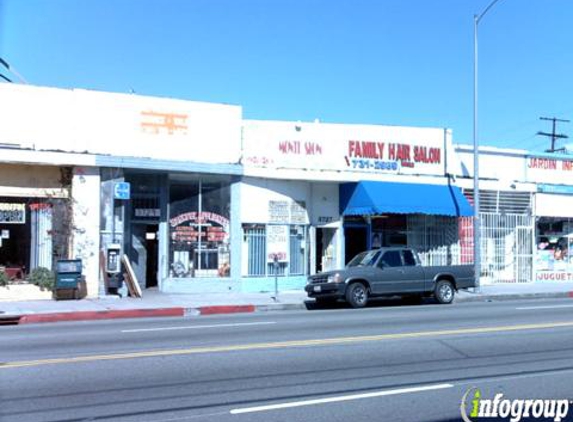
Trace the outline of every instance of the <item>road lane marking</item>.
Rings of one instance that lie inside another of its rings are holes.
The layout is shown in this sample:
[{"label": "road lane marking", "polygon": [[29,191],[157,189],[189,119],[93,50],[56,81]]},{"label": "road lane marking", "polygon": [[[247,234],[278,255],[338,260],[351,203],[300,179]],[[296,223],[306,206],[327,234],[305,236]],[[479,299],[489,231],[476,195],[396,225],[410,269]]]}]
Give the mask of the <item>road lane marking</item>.
[{"label": "road lane marking", "polygon": [[284,341],[231,345],[197,347],[184,349],[164,350],[153,350],[137,352],[109,354],[105,355],[88,355],[75,357],[9,362],[0,362],[0,370],[4,369],[55,364],[63,364],[100,361],[142,358],[147,357],[162,357],[225,352],[246,351],[298,347],[323,346],[341,345],[352,343],[386,341],[393,340],[440,337],[455,335],[464,335],[509,332],[573,327],[573,321],[545,323],[502,326],[480,327],[418,332],[386,334],[363,336]]},{"label": "road lane marking", "polygon": [[239,414],[259,412],[290,408],[307,406],[338,402],[357,400],[362,399],[396,395],[438,390],[455,387],[453,384],[443,383],[445,384],[439,384],[397,389],[389,390],[385,390],[368,393],[341,396],[329,397],[318,399],[280,403],[269,405],[246,408],[231,409],[230,414]]},{"label": "road lane marking", "polygon": [[538,306],[520,307],[514,308],[517,310],[537,310],[550,309],[569,308],[573,308],[573,305],[549,305],[545,306]]},{"label": "road lane marking", "polygon": [[255,326],[276,324],[276,322],[270,321],[268,322],[237,323],[221,324],[206,325],[186,326],[164,327],[153,328],[139,329],[135,329],[121,330],[122,333],[136,333],[143,332],[166,331],[175,330],[198,329],[219,328],[234,327]]}]

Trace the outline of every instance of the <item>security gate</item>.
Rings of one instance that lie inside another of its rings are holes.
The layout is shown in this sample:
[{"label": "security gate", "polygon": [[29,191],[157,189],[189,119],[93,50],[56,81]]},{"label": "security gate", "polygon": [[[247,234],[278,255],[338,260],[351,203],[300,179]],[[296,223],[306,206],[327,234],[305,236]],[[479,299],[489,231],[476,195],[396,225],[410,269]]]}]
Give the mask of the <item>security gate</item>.
[{"label": "security gate", "polygon": [[482,213],[480,214],[481,224],[481,266],[483,282],[498,283],[524,283],[532,281],[534,221],[533,217],[525,215],[506,215],[494,213]]}]

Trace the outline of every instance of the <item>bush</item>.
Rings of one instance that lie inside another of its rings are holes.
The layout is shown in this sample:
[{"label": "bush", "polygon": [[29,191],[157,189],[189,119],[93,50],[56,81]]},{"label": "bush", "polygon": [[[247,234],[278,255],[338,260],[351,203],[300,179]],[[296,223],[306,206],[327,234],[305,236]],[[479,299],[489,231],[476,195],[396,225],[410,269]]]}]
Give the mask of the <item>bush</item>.
[{"label": "bush", "polygon": [[55,286],[55,276],[53,272],[48,269],[44,267],[38,267],[33,269],[29,276],[29,282],[37,286],[42,290],[53,291]]},{"label": "bush", "polygon": [[5,272],[0,270],[0,287],[7,287],[9,283],[9,279]]}]

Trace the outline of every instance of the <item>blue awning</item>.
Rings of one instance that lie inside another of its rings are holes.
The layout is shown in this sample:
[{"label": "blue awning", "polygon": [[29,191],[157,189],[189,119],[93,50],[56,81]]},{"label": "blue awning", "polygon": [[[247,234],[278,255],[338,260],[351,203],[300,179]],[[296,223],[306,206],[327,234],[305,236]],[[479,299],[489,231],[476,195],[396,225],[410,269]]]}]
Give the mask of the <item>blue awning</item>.
[{"label": "blue awning", "polygon": [[387,213],[408,214],[421,214],[451,216],[473,216],[474,212],[472,207],[468,202],[459,188],[451,185],[436,185],[367,181],[355,183],[345,183],[340,185],[340,208],[342,215],[374,215]]}]

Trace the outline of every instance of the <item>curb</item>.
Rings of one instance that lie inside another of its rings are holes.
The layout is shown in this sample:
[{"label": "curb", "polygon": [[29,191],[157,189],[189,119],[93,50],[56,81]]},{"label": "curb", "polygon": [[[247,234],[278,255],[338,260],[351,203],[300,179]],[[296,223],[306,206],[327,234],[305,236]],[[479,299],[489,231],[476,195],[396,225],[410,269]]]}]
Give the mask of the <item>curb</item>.
[{"label": "curb", "polygon": [[118,310],[96,311],[77,311],[21,315],[18,324],[29,324],[51,322],[80,321],[113,319],[151,317],[173,317],[184,316],[184,308],[158,308],[156,309],[138,309]]},{"label": "curb", "polygon": [[62,322],[116,319],[138,318],[200,316],[210,315],[244,313],[251,313],[259,311],[263,312],[281,310],[286,310],[305,309],[304,303],[299,304],[253,305],[217,305],[192,308],[175,307],[171,308],[114,310],[96,311],[72,311],[19,315],[15,314],[7,315],[0,315],[0,325],[30,324]]},{"label": "curb", "polygon": [[199,315],[211,315],[220,314],[243,313],[250,313],[255,311],[255,305],[216,305],[214,306],[206,306],[197,308]]},{"label": "curb", "polygon": [[[130,318],[172,317],[199,316],[225,314],[282,311],[307,309],[307,303],[304,301],[300,303],[281,303],[258,305],[215,305],[190,308],[177,307],[167,308],[153,308],[93,311],[73,311],[19,315],[15,314],[0,314],[0,325],[33,324],[39,323],[83,321]],[[486,302],[528,299],[573,298],[573,291],[565,291],[563,292],[507,294],[503,295],[484,295],[475,293],[465,292],[463,296],[457,296],[454,301],[458,303],[471,302]]]}]

